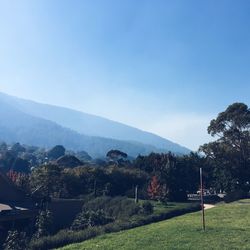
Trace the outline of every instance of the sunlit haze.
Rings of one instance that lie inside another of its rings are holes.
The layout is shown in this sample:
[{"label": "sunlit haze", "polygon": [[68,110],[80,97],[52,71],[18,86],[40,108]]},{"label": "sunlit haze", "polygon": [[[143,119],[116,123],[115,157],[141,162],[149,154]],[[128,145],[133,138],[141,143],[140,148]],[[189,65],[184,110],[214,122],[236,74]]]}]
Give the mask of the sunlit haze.
[{"label": "sunlit haze", "polygon": [[50,104],[67,107],[108,118],[154,133],[194,150],[211,139],[207,134],[207,127],[211,119],[233,102],[243,102],[250,105],[250,73],[249,69],[250,47],[250,1],[245,0],[239,1],[222,0],[200,1],[133,0],[123,1],[116,0],[72,1],[55,0],[33,1],[18,1],[0,0],[0,91],[20,97]]}]

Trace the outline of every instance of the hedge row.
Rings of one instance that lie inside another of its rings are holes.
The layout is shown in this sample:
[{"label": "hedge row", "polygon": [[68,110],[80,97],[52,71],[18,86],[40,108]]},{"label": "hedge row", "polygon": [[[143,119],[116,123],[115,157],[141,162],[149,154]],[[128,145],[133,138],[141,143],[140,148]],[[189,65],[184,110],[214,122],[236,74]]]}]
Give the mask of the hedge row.
[{"label": "hedge row", "polygon": [[155,222],[159,222],[159,221],[168,219],[188,213],[193,212],[200,210],[200,204],[190,204],[190,206],[185,208],[179,209],[174,210],[159,214],[154,214],[143,217],[136,217],[131,220],[126,222],[122,221],[118,221],[99,227],[91,227],[84,230],[78,231],[77,232],[69,230],[62,230],[53,236],[49,236],[41,238],[31,242],[29,248],[33,250],[44,250],[62,247],[63,246],[74,243],[78,243],[89,239],[94,237],[105,233],[116,232],[123,230],[129,229],[145,225]]}]

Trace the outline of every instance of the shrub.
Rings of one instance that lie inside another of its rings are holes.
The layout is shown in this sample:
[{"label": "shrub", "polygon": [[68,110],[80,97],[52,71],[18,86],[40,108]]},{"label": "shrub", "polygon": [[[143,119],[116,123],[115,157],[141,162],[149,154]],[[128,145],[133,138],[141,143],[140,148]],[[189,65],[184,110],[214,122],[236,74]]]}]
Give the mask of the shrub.
[{"label": "shrub", "polygon": [[148,224],[154,222],[156,222],[167,219],[184,214],[190,212],[198,211],[200,208],[200,204],[191,204],[188,207],[165,212],[165,213],[154,215],[156,214],[152,214],[144,217],[138,216],[137,218],[133,217],[125,221],[118,221],[110,223],[100,227],[89,227],[84,230],[77,231],[63,230],[53,236],[49,236],[34,240],[30,243],[29,248],[33,250],[45,250],[54,248],[58,248],[72,243],[82,242],[83,241],[94,237],[98,235],[110,232],[116,232]]},{"label": "shrub", "polygon": [[225,197],[224,196],[224,200],[227,204],[228,203],[244,198],[248,197],[247,196],[247,193],[245,191],[241,190],[237,190],[227,193]]},{"label": "shrub", "polygon": [[44,237],[39,239],[32,240],[29,245],[28,249],[37,250],[45,250],[62,247],[62,246],[67,245],[73,243],[81,242],[85,240],[89,239],[101,234],[103,232],[101,228],[97,227],[91,227],[84,230],[74,232],[70,230],[63,230],[59,231],[56,235]]},{"label": "shrub", "polygon": [[145,214],[152,214],[153,212],[153,205],[150,203],[152,202],[146,201],[142,203],[142,213]]},{"label": "shrub", "polygon": [[81,230],[86,228],[89,227],[99,226],[104,225],[113,221],[113,219],[107,216],[104,212],[105,211],[98,209],[100,210],[94,211],[92,210],[88,211],[84,211],[79,214],[74,221],[71,228],[73,230]]},{"label": "shrub", "polygon": [[168,195],[168,198],[170,201],[181,202],[187,201],[187,193],[185,191],[181,190],[176,190],[174,191],[170,191]]},{"label": "shrub", "polygon": [[131,200],[126,197],[117,197],[113,198],[105,196],[101,197],[99,197],[88,202],[83,206],[83,210],[87,211],[90,210],[97,211],[98,209],[102,209],[106,215],[115,219],[120,219],[130,217],[134,215],[139,214],[141,208],[140,208],[139,204],[135,204],[133,200]]},{"label": "shrub", "polygon": [[222,197],[221,199],[218,195],[208,195],[210,196],[205,196],[204,198],[204,202],[209,203],[213,203],[214,204],[219,202],[222,201]]},{"label": "shrub", "polygon": [[48,210],[41,210],[38,215],[36,221],[35,225],[36,229],[35,237],[38,238],[49,235],[51,233],[53,221],[51,212]]},{"label": "shrub", "polygon": [[24,232],[19,232],[15,230],[13,231],[9,231],[7,237],[3,246],[4,248],[4,250],[21,250],[26,249],[26,233]]}]

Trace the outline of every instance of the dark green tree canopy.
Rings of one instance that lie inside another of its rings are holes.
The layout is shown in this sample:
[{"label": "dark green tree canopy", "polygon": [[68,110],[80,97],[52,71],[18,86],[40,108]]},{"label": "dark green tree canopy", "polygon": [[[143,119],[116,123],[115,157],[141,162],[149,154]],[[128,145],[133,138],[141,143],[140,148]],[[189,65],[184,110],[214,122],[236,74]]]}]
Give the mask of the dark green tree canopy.
[{"label": "dark green tree canopy", "polygon": [[231,137],[235,137],[235,135],[248,135],[249,137],[250,121],[250,110],[246,104],[242,103],[234,103],[227,108],[226,111],[220,113],[217,118],[212,120],[209,127],[208,128],[208,133],[212,135],[213,136],[217,136],[220,138],[227,139]]},{"label": "dark green tree canopy", "polygon": [[120,157],[125,158],[127,158],[127,154],[119,150],[110,150],[107,154],[106,156],[112,159],[115,159]]},{"label": "dark green tree canopy", "polygon": [[26,150],[20,143],[15,143],[11,148],[12,151],[17,154],[23,152],[27,151]]},{"label": "dark green tree canopy", "polygon": [[61,145],[56,145],[56,146],[52,148],[52,149],[48,151],[48,156],[50,159],[54,159],[55,160],[64,155],[65,155],[65,151],[66,151],[64,147]]},{"label": "dark green tree canopy", "polygon": [[216,119],[212,120],[208,128],[208,133],[217,138],[217,140],[201,146],[200,150],[206,155],[213,167],[213,171],[216,181],[219,186],[228,190],[240,189],[249,190],[250,174],[250,110],[246,104],[242,103],[234,103],[227,108],[224,112],[219,113]]},{"label": "dark green tree canopy", "polygon": [[83,164],[83,162],[82,162],[76,157],[72,155],[65,155],[61,157],[56,160],[56,162],[59,166],[67,168],[73,168],[78,166],[82,166]]}]

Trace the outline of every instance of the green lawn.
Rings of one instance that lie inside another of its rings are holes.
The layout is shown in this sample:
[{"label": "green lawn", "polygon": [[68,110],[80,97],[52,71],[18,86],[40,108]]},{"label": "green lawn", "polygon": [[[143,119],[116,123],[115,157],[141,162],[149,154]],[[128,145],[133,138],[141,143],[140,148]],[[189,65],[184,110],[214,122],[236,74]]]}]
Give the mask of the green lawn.
[{"label": "green lawn", "polygon": [[221,205],[206,211],[207,228],[205,233],[201,231],[201,219],[200,212],[193,213],[156,223],[117,233],[106,234],[78,244],[74,244],[64,247],[63,250],[83,249],[84,250],[107,250],[111,249],[116,250],[136,250],[177,249],[203,249],[201,250],[208,249],[250,249],[250,199],[229,204]]},{"label": "green lawn", "polygon": [[153,203],[154,209],[154,214],[159,214],[164,213],[168,211],[171,211],[179,209],[183,209],[188,207],[192,205],[192,203],[187,203],[173,202],[169,202],[166,204],[160,203],[162,202],[157,202],[151,201],[152,205]]},{"label": "green lawn", "polygon": [[[169,202],[166,204],[160,202],[154,201],[150,201],[154,208],[153,213],[155,215],[159,215],[164,213],[181,209],[186,209],[195,205],[196,204],[200,204],[197,202]],[[145,201],[140,199],[139,204],[141,204]],[[145,216],[140,216],[142,217],[146,216],[144,215]]]}]

